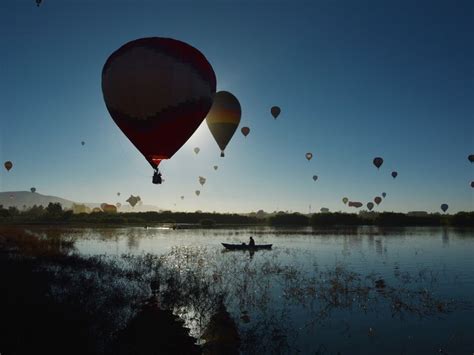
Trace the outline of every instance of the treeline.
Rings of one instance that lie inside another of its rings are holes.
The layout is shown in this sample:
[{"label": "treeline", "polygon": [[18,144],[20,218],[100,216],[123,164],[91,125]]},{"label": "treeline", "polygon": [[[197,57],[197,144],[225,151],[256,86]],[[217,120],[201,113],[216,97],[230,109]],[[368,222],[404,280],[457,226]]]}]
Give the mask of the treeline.
[{"label": "treeline", "polygon": [[264,218],[258,217],[254,214],[249,215],[212,213],[200,212],[174,212],[168,211],[152,212],[108,213],[102,212],[73,214],[71,210],[64,210],[60,203],[50,203],[47,207],[35,206],[21,212],[15,207],[4,208],[0,204],[0,222],[7,223],[55,223],[133,225],[150,225],[159,223],[200,225],[207,227],[218,225],[260,225],[283,226],[350,226],[367,225],[390,226],[440,226],[444,225],[461,226],[474,226],[474,212],[460,212],[454,215],[428,214],[421,216],[390,212],[353,214],[347,213],[318,213],[310,216],[298,213],[291,213],[279,212]]}]

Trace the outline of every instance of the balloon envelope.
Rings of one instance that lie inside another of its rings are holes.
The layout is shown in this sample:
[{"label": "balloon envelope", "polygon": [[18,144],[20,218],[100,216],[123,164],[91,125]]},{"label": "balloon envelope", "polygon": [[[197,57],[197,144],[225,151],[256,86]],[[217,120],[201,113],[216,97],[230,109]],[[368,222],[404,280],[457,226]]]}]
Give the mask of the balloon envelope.
[{"label": "balloon envelope", "polygon": [[200,149],[201,148],[198,147],[194,148],[195,155],[196,153],[197,155],[200,151]]},{"label": "balloon envelope", "polygon": [[473,189],[474,187],[474,181],[471,181],[470,185]]},{"label": "balloon envelope", "polygon": [[387,194],[384,192],[382,194],[383,199],[384,198],[385,198]]},{"label": "balloon envelope", "polygon": [[373,209],[374,205],[372,202],[368,202],[367,205],[367,207],[369,210],[370,211]]},{"label": "balloon envelope", "polygon": [[219,167],[215,165],[213,168],[215,169],[213,170],[217,170],[218,168]]},{"label": "balloon envelope", "polygon": [[281,112],[281,111],[280,107],[276,106],[272,106],[274,107],[271,107],[271,113],[275,120],[278,117]]},{"label": "balloon envelope", "polygon": [[353,201],[349,201],[348,204],[349,207],[353,207],[358,208],[362,207],[363,204],[361,202]]},{"label": "balloon envelope", "polygon": [[378,196],[374,198],[374,202],[378,205],[381,203],[382,199],[382,198]]},{"label": "balloon envelope", "polygon": [[449,207],[448,204],[444,204],[446,203],[443,204],[442,203],[440,207],[443,212],[446,212],[447,211]]},{"label": "balloon envelope", "polygon": [[199,126],[209,111],[216,88],[216,78],[213,69],[203,54],[193,47],[183,42],[168,38],[153,37],[138,39],[127,43],[111,54],[104,65],[102,72],[102,90],[105,103],[110,115],[122,131],[143,155],[153,168],[157,167],[163,159],[170,159],[176,152],[191,136]]},{"label": "balloon envelope", "polygon": [[33,193],[37,192],[36,191],[36,189],[37,188],[34,187],[30,188],[30,191]]},{"label": "balloon envelope", "polygon": [[397,177],[398,173],[395,171],[394,170],[391,174],[392,177],[395,178]]},{"label": "balloon envelope", "polygon": [[241,131],[244,136],[246,137],[250,132],[250,128],[248,127],[242,127]]},{"label": "balloon envelope", "polygon": [[239,102],[235,96],[229,92],[225,91],[219,91],[214,96],[214,100],[210,110],[206,117],[206,121],[210,131],[221,150],[221,157],[223,157],[225,149],[235,132],[240,122],[241,114],[241,107]]},{"label": "balloon envelope", "polygon": [[195,193],[198,197],[200,195],[200,191],[198,190],[196,190]]},{"label": "balloon envelope", "polygon": [[379,157],[377,157],[373,159],[373,164],[379,169],[380,167],[383,163],[383,158]]},{"label": "balloon envelope", "polygon": [[474,163],[474,154],[472,154],[468,156],[468,160],[472,163]]},{"label": "balloon envelope", "polygon": [[315,182],[318,178],[318,176],[317,175],[313,175],[313,179]]},{"label": "balloon envelope", "polygon": [[10,161],[6,161],[4,164],[4,165],[8,172],[9,171],[10,171],[13,166],[13,163]]},{"label": "balloon envelope", "polygon": [[205,184],[206,180],[206,178],[200,176],[199,179],[199,183],[203,186]]},{"label": "balloon envelope", "polygon": [[85,144],[85,142],[83,141],[81,141],[81,145],[84,146]]},{"label": "balloon envelope", "polygon": [[135,196],[131,195],[126,201],[127,202],[133,207],[140,201],[140,197],[139,196]]},{"label": "balloon envelope", "polygon": [[185,199],[184,198],[184,196],[181,196],[181,200]]},{"label": "balloon envelope", "polygon": [[344,204],[348,204],[346,203],[350,200],[346,197],[344,197],[343,199],[342,197],[342,201]]},{"label": "balloon envelope", "polygon": [[305,154],[305,156],[308,161],[312,159],[313,155],[311,152],[309,152]]}]

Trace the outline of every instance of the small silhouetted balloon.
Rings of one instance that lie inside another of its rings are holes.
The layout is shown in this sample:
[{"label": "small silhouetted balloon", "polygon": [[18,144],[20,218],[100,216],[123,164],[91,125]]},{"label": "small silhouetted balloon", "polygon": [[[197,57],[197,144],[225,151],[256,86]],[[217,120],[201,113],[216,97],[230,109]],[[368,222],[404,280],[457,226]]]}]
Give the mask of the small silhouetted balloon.
[{"label": "small silhouetted balloon", "polygon": [[8,172],[9,171],[12,169],[13,165],[14,164],[10,161],[6,161],[4,164],[4,165]]},{"label": "small silhouetted balloon", "polygon": [[281,111],[280,107],[276,106],[273,106],[271,109],[271,113],[275,120],[278,117],[281,112]]},{"label": "small silhouetted balloon", "polygon": [[447,211],[449,207],[448,204],[444,203],[443,205],[442,203],[440,207],[443,212],[446,212]]},{"label": "small silhouetted balloon", "polygon": [[246,137],[250,132],[250,128],[248,127],[242,127],[241,130],[242,134]]},{"label": "small silhouetted balloon", "polygon": [[195,193],[198,197],[200,195],[200,191],[198,190],[196,190]]},{"label": "small silhouetted balloon", "polygon": [[313,180],[316,181],[317,181],[318,177],[317,175],[313,175]]},{"label": "small silhouetted balloon", "polygon": [[84,146],[85,144],[85,142],[83,141],[81,141],[81,145]]},{"label": "small silhouetted balloon", "polygon": [[397,177],[398,173],[395,171],[394,170],[391,174],[392,177],[395,178]]},{"label": "small silhouetted balloon", "polygon": [[218,166],[216,164],[213,168],[215,169],[213,170],[217,170],[218,168]]},{"label": "small silhouetted balloon", "polygon": [[349,207],[353,207],[358,208],[362,207],[363,204],[361,202],[353,201],[349,201],[348,204]]},{"label": "small silhouetted balloon", "polygon": [[367,205],[367,207],[369,210],[370,211],[373,209],[374,205],[372,202],[368,202]]},{"label": "small silhouetted balloon", "polygon": [[385,198],[387,194],[384,192],[382,194],[383,199],[384,198]]},{"label": "small silhouetted balloon", "polygon": [[198,147],[194,148],[195,155],[196,153],[197,155],[200,151],[200,149],[201,148]]},{"label": "small silhouetted balloon", "polygon": [[203,186],[205,184],[206,180],[207,179],[201,176],[199,176],[199,183]]},{"label": "small silhouetted balloon", "polygon": [[311,152],[309,152],[305,154],[306,159],[309,161],[312,159],[313,155]]},{"label": "small silhouetted balloon", "polygon": [[472,154],[468,156],[468,160],[472,163],[474,163],[474,154]]},{"label": "small silhouetted balloon", "polygon": [[378,168],[376,169],[379,169],[381,165],[382,167],[383,162],[383,158],[379,157],[375,157],[373,160],[373,164]]},{"label": "small silhouetted balloon", "polygon": [[117,192],[117,196],[120,196],[121,193],[119,192]]},{"label": "small silhouetted balloon", "polygon": [[474,181],[471,181],[470,185],[473,189],[474,187]]},{"label": "small silhouetted balloon", "polygon": [[36,188],[34,187],[33,187],[29,190],[33,193],[37,192],[36,191]]},{"label": "small silhouetted balloon", "polygon": [[343,199],[342,197],[342,201],[344,204],[348,204],[346,203],[350,200],[346,197],[344,197]]},{"label": "small silhouetted balloon", "polygon": [[382,199],[382,198],[378,196],[374,198],[374,202],[378,205],[381,203]]},{"label": "small silhouetted balloon", "polygon": [[181,196],[181,200],[185,199],[184,198],[184,196]]},{"label": "small silhouetted balloon", "polygon": [[36,0],[36,4],[38,8],[42,2],[42,0]]}]

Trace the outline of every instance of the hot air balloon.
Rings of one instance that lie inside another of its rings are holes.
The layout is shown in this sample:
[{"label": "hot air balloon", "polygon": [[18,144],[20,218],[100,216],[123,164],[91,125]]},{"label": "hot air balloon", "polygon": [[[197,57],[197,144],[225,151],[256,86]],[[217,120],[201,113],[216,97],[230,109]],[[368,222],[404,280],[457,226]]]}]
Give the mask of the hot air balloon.
[{"label": "hot air balloon", "polygon": [[378,205],[381,203],[382,199],[382,198],[378,196],[374,198],[374,202]]},{"label": "hot air balloon", "polygon": [[117,196],[120,196],[121,193],[119,192],[117,192]]},{"label": "hot air balloon", "polygon": [[195,154],[198,154],[200,152],[200,148],[199,147],[195,147],[194,150]]},{"label": "hot air balloon", "polygon": [[199,183],[203,186],[205,184],[206,180],[207,179],[201,176],[199,176]]},{"label": "hot air balloon", "polygon": [[383,163],[383,158],[379,157],[377,157],[373,159],[373,163],[377,168],[378,170],[380,167]]},{"label": "hot air balloon", "polygon": [[246,137],[250,132],[250,128],[248,127],[242,127],[241,131],[244,136]]},{"label": "hot air balloon", "polygon": [[84,146],[85,144],[85,142],[83,141],[81,141],[81,145]]},{"label": "hot air balloon", "polygon": [[472,163],[474,163],[474,154],[470,154],[468,157],[468,160]]},{"label": "hot air balloon", "polygon": [[30,190],[33,194],[34,193],[36,192],[36,188],[35,187],[31,187]]},{"label": "hot air balloon", "polygon": [[447,211],[449,207],[448,204],[444,203],[440,205],[440,207],[443,212],[446,212]]},{"label": "hot air balloon", "polygon": [[239,102],[235,96],[229,92],[225,91],[220,91],[215,94],[213,103],[209,112],[206,118],[206,121],[209,128],[221,151],[221,157],[224,157],[224,150],[232,137],[240,122],[241,112],[241,107]]},{"label": "hot air balloon", "polygon": [[274,107],[271,107],[271,113],[275,120],[278,117],[281,112],[281,111],[280,107],[276,106],[272,106]]},{"label": "hot air balloon", "polygon": [[398,176],[398,173],[395,171],[392,171],[391,175],[394,179],[395,178]]},{"label": "hot air balloon", "polygon": [[370,211],[373,209],[374,205],[372,202],[368,202],[367,205],[367,207],[369,210]]},{"label": "hot air balloon", "polygon": [[9,171],[12,169],[13,165],[14,164],[10,161],[6,161],[4,164],[4,165],[8,172]]},{"label": "hot air balloon", "polygon": [[218,168],[218,166],[216,165],[212,167],[215,169],[213,170],[217,170]]},{"label": "hot air balloon", "polygon": [[139,196],[135,196],[131,195],[126,201],[127,202],[133,207],[137,204],[140,200]]},{"label": "hot air balloon", "polygon": [[346,197],[344,197],[343,199],[342,197],[342,201],[344,204],[348,204],[346,203],[350,200]]},{"label": "hot air balloon", "polygon": [[158,167],[162,160],[171,158],[192,135],[206,116],[211,106],[216,87],[216,78],[212,67],[202,53],[193,47],[183,42],[168,38],[153,37],[138,39],[127,43],[111,54],[104,65],[102,72],[102,90],[105,103],[110,115],[122,131],[143,155],[155,171],[152,182],[158,184],[162,182]]},{"label": "hot air balloon", "polygon": [[349,201],[348,204],[349,207],[353,207],[358,208],[362,207],[363,204],[360,202],[353,201]]},{"label": "hot air balloon", "polygon": [[184,198],[184,196],[181,196],[181,200],[185,199]]},{"label": "hot air balloon", "polygon": [[471,181],[470,185],[473,189],[474,187],[474,181]]},{"label": "hot air balloon", "polygon": [[313,180],[316,181],[317,181],[318,177],[317,175],[313,175]]},{"label": "hot air balloon", "polygon": [[313,155],[313,154],[309,152],[305,154],[306,159],[309,161],[312,159]]},{"label": "hot air balloon", "polygon": [[36,0],[36,4],[38,8],[42,2],[42,0]]},{"label": "hot air balloon", "polygon": [[195,193],[198,197],[200,195],[200,191],[198,190],[196,190]]},{"label": "hot air balloon", "polygon": [[384,192],[382,194],[383,199],[384,198],[385,198],[387,194]]}]

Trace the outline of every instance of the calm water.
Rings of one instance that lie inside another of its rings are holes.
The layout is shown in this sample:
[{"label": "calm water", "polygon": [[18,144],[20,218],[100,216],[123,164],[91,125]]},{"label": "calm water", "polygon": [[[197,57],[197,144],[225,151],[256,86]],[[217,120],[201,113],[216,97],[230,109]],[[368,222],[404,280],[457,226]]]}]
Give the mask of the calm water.
[{"label": "calm water", "polygon": [[[150,253],[163,256],[163,263],[187,280],[198,280],[212,280],[206,292],[225,294],[225,304],[236,323],[243,340],[242,352],[346,354],[418,354],[423,353],[474,354],[474,230],[428,228],[380,229],[372,226],[346,230],[338,229],[331,230],[259,228],[231,229],[194,229],[172,230],[156,228],[82,229],[70,231],[76,237],[75,250],[84,255],[112,255]],[[210,316],[201,314],[205,308],[191,302],[180,312],[198,338],[202,333]],[[220,242],[239,243],[248,240],[249,236],[254,236],[256,243],[273,243],[273,251],[241,252],[224,252]]]}]

